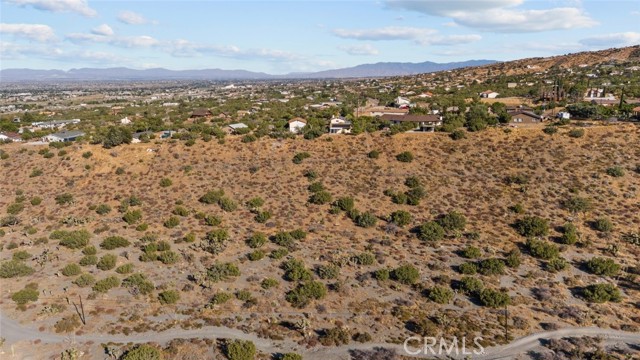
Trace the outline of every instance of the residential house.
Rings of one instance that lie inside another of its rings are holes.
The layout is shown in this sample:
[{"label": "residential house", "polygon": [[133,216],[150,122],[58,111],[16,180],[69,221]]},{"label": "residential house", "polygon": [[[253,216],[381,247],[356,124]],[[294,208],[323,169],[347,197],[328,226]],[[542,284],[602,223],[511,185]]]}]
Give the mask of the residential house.
[{"label": "residential house", "polygon": [[410,100],[406,98],[398,96],[398,97],[394,99],[394,103],[396,107],[401,108],[406,108],[410,106]]},{"label": "residential house", "polygon": [[544,120],[541,116],[534,113],[530,111],[520,110],[512,111],[508,112],[508,114],[511,118],[510,123],[515,125],[520,124],[533,124],[540,123]]},{"label": "residential house", "polygon": [[383,115],[382,120],[390,121],[392,124],[397,125],[408,123],[414,124],[416,126],[410,131],[421,132],[434,132],[437,127],[443,125],[442,117],[438,115]]},{"label": "residential house", "polygon": [[332,117],[329,122],[329,134],[346,134],[351,133],[352,126],[351,122],[342,117]]},{"label": "residential house", "polygon": [[242,123],[236,123],[228,125],[225,129],[227,133],[235,133],[240,129],[248,128],[248,126],[246,124]]},{"label": "residential house", "polygon": [[570,113],[568,112],[560,112],[555,116],[559,119],[566,119],[566,120],[570,119]]},{"label": "residential house", "polygon": [[132,143],[139,143],[143,141],[151,139],[151,137],[155,134],[151,131],[144,131],[142,132],[137,132],[133,134],[132,135]]},{"label": "residential house", "polygon": [[208,118],[212,116],[212,114],[208,109],[204,108],[198,108],[200,109],[195,109],[192,113],[190,117],[191,119],[202,118]]},{"label": "residential house", "polygon": [[491,99],[495,98],[500,94],[491,90],[487,90],[478,94],[482,98],[487,98]]},{"label": "residential house", "polygon": [[132,121],[127,117],[120,119],[120,123],[123,125],[126,125],[131,124]]},{"label": "residential house", "polygon": [[43,138],[44,141],[53,142],[67,142],[74,141],[81,137],[85,135],[85,133],[81,131],[64,131],[48,135]]},{"label": "residential house", "polygon": [[288,121],[289,131],[293,133],[300,133],[302,129],[306,126],[307,122],[305,119],[298,117],[291,119]]},{"label": "residential house", "polygon": [[80,123],[80,119],[73,119],[71,120],[59,120],[40,122],[36,122],[32,123],[32,126],[37,127],[43,129],[55,129],[64,127],[67,125],[72,124],[76,124]]},{"label": "residential house", "polygon": [[409,113],[409,109],[400,109],[389,107],[383,107],[378,106],[374,107],[370,107],[359,109],[357,111],[359,116],[370,116],[377,117],[385,115],[405,115]]},{"label": "residential house", "polygon": [[640,119],[640,106],[633,108],[632,110],[635,117]]},{"label": "residential house", "polygon": [[0,141],[7,142],[9,141],[14,142],[22,142],[22,139],[19,133],[11,132],[7,132],[3,133],[0,133]]}]

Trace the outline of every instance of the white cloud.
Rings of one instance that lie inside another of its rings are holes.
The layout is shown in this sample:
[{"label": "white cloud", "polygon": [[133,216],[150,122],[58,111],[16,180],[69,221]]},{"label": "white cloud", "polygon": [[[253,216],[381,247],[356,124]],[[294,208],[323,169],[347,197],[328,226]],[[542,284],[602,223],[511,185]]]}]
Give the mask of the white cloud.
[{"label": "white cloud", "polygon": [[587,46],[598,46],[596,47],[605,46],[610,47],[621,46],[625,46],[636,45],[640,44],[640,33],[636,32],[625,32],[621,33],[614,33],[594,36],[580,40],[580,43]]},{"label": "white cloud", "polygon": [[123,23],[131,25],[141,25],[149,23],[150,21],[145,18],[141,15],[131,11],[121,11],[118,16],[117,19]]},{"label": "white cloud", "polygon": [[466,44],[474,42],[481,40],[482,36],[475,34],[471,34],[467,35],[456,35],[436,36],[426,39],[419,43],[425,45],[429,45],[450,46],[455,45]]},{"label": "white cloud", "polygon": [[275,62],[282,61],[288,61],[301,60],[300,56],[290,52],[280,50],[263,48],[257,49],[242,49],[236,46],[232,45],[223,46],[219,45],[201,44],[191,42],[191,41],[181,39],[171,42],[167,47],[167,51],[172,55],[178,57],[196,57],[205,55],[209,55],[232,58],[244,60],[258,59]]},{"label": "white cloud", "polygon": [[71,33],[66,35],[65,39],[75,44],[98,43],[104,43],[120,47],[128,48],[151,47],[162,44],[160,41],[150,36],[145,35],[141,36],[118,36],[102,34],[97,34],[94,29],[91,34],[83,33]]},{"label": "white cloud", "polygon": [[97,15],[97,11],[89,7],[86,0],[6,0],[10,3],[24,7],[31,6],[36,9],[44,11],[59,12],[74,12],[87,17],[93,17]]},{"label": "white cloud", "polygon": [[436,30],[426,28],[404,27],[383,27],[385,28],[371,29],[356,29],[352,30],[346,29],[333,29],[333,34],[341,38],[350,39],[375,41],[386,40],[420,40],[436,33]]},{"label": "white cloud", "polygon": [[0,26],[0,33],[13,35],[17,37],[27,38],[28,39],[43,42],[49,41],[55,39],[55,35],[53,29],[47,25],[39,24],[10,24],[2,23]]},{"label": "white cloud", "polygon": [[106,24],[103,24],[91,30],[92,33],[98,35],[106,36],[110,36],[114,34],[113,30],[110,26]]},{"label": "white cloud", "polygon": [[539,10],[526,10],[516,8],[524,3],[524,0],[477,0],[471,1],[451,0],[447,1],[435,0],[425,0],[421,1],[409,0],[387,0],[387,5],[392,8],[399,8],[418,12],[429,15],[451,18],[457,24],[486,31],[511,33],[534,32],[590,27],[596,25],[596,21],[591,18],[582,10],[576,7],[561,7]]},{"label": "white cloud", "polygon": [[118,56],[111,53],[91,51],[66,51],[57,47],[48,44],[28,45],[30,46],[20,44],[5,42],[0,42],[0,51],[4,60],[20,60],[35,57],[64,63],[68,63],[72,61],[83,61],[98,65],[121,65],[130,61],[130,59]]},{"label": "white cloud", "polygon": [[365,44],[363,45],[341,46],[338,47],[338,49],[343,51],[351,55],[375,55],[379,54],[379,52],[376,48],[369,44]]}]

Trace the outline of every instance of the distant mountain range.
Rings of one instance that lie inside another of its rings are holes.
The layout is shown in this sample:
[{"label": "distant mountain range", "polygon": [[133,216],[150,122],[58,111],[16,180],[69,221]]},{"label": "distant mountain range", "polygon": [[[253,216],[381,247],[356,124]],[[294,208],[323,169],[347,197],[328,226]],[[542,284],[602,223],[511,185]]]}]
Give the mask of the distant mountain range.
[{"label": "distant mountain range", "polygon": [[315,79],[381,77],[410,75],[492,64],[496,62],[492,60],[471,60],[463,62],[440,63],[428,62],[417,63],[383,62],[372,64],[364,64],[353,67],[307,73],[293,73],[282,75],[275,75],[259,72],[240,70],[207,69],[199,70],[171,70],[160,68],[138,70],[121,67],[117,68],[90,68],[72,69],[67,71],[59,70],[10,69],[0,70],[0,81],[5,83],[12,82],[107,81],[116,81],[171,80],[257,80],[280,79]]}]

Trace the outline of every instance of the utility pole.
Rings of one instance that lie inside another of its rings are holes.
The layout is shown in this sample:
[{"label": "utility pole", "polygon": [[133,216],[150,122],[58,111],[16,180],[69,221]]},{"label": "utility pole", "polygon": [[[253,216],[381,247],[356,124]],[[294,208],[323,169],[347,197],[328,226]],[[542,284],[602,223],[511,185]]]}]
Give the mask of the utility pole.
[{"label": "utility pole", "polygon": [[86,325],[86,318],[85,316],[83,304],[81,296],[79,295],[80,306],[80,310],[79,311],[78,307],[74,301],[73,305],[83,325]]}]

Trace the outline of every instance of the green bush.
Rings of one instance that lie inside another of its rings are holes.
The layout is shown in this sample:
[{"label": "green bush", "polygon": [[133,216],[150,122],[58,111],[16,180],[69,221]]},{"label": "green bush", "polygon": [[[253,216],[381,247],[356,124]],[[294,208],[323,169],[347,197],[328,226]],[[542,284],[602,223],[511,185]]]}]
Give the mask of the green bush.
[{"label": "green bush", "polygon": [[450,137],[453,140],[460,140],[466,138],[466,132],[465,132],[462,130],[458,129],[451,132]]},{"label": "green bush", "polygon": [[163,251],[157,256],[157,260],[161,262],[166,265],[177,263],[180,259],[180,255],[179,254],[172,251]]},{"label": "green bush", "polygon": [[22,203],[13,203],[9,205],[8,204],[6,212],[11,215],[16,215],[22,211],[24,210],[24,204]]},{"label": "green bush", "polygon": [[406,178],[404,183],[406,187],[413,188],[422,186],[421,182],[419,178],[415,176],[411,176]]},{"label": "green bush", "polygon": [[97,256],[93,255],[87,255],[80,259],[79,263],[81,266],[85,266],[96,265],[98,261],[98,260]]},{"label": "green bush", "polygon": [[606,258],[595,257],[585,262],[585,265],[589,272],[596,275],[605,276],[616,276],[619,272],[621,267],[612,259]]},{"label": "green bush", "polygon": [[29,252],[22,250],[21,251],[17,251],[13,253],[12,258],[13,260],[18,261],[24,261],[30,258],[31,258],[31,254],[27,253]]},{"label": "green bush", "polygon": [[568,136],[574,138],[580,138],[584,136],[585,132],[583,129],[573,129],[568,132]]},{"label": "green bush", "polygon": [[458,212],[453,211],[446,214],[440,216],[436,221],[443,229],[446,233],[452,232],[457,230],[460,231],[464,230],[466,224],[466,220],[465,216]]},{"label": "green bush", "polygon": [[286,354],[282,354],[282,356],[278,359],[281,360],[303,360],[303,357],[300,355],[296,353],[284,353]]},{"label": "green bush", "polygon": [[97,136],[96,139],[101,142],[104,148],[109,149],[116,146],[123,144],[130,144],[132,140],[132,135],[130,130],[126,127],[122,127],[110,126],[110,127]]},{"label": "green bush", "polygon": [[319,300],[325,297],[327,292],[327,288],[323,283],[315,281],[310,281],[303,283],[299,284],[296,288],[288,292],[285,297],[287,301],[291,303],[294,307],[298,308],[302,308],[306,306],[313,300]]},{"label": "green bush", "polygon": [[333,345],[336,346],[345,345],[350,342],[350,335],[347,329],[340,327],[335,327],[330,329],[325,329],[323,333],[320,335],[319,340],[321,344],[325,346],[329,346]]},{"label": "green bush", "polygon": [[216,204],[225,195],[224,191],[220,189],[221,190],[215,190],[209,191],[205,194],[199,198],[200,203],[211,204]]},{"label": "green bush", "polygon": [[482,290],[484,286],[481,280],[470,276],[466,276],[461,279],[459,283],[459,287],[461,291],[468,295],[478,294]]},{"label": "green bush", "polygon": [[264,201],[261,197],[254,197],[246,202],[246,206],[251,210],[254,210],[259,208],[263,206],[265,202]]},{"label": "green bush", "polygon": [[97,206],[95,211],[96,211],[97,214],[102,215],[108,214],[113,209],[107,204],[102,204],[98,206]]},{"label": "green bush", "polygon": [[226,197],[222,197],[218,202],[218,204],[222,210],[228,212],[232,212],[236,210],[238,206],[232,199]]},{"label": "green bush", "polygon": [[123,280],[121,286],[127,288],[134,289],[141,294],[144,295],[150,294],[155,288],[154,284],[146,278],[145,274],[133,274]]},{"label": "green bush", "polygon": [[527,248],[530,254],[535,257],[542,259],[549,260],[558,256],[559,254],[559,250],[558,246],[552,243],[542,240],[528,239],[526,243]]},{"label": "green bush", "polygon": [[106,238],[101,242],[100,247],[106,250],[112,250],[117,248],[126,247],[130,245],[130,242],[124,238],[120,236],[111,236]]},{"label": "green bush", "polygon": [[340,210],[345,211],[350,211],[354,209],[355,205],[354,199],[351,197],[342,197],[338,199],[334,202],[334,206],[338,207]]},{"label": "green bush", "polygon": [[246,244],[251,248],[258,248],[263,246],[267,241],[267,236],[264,234],[259,232],[255,232],[257,233],[252,234],[252,236],[246,240]]},{"label": "green bush", "polygon": [[96,265],[98,269],[105,271],[110,270],[115,268],[117,259],[117,256],[112,254],[107,254],[103,256],[102,256]]},{"label": "green bush", "polygon": [[42,203],[43,199],[41,197],[35,196],[30,201],[31,205],[36,206],[40,205]]},{"label": "green bush", "polygon": [[216,292],[218,293],[214,294],[209,303],[210,304],[214,305],[218,305],[223,304],[232,299],[232,295],[228,293],[224,292]]},{"label": "green bush", "polygon": [[308,191],[315,193],[326,190],[321,182],[314,182],[308,186]]},{"label": "green bush", "polygon": [[204,220],[205,224],[209,226],[217,226],[221,224],[222,223],[222,219],[220,217],[213,215],[206,215],[203,220]]},{"label": "green bush", "polygon": [[506,306],[511,303],[511,299],[508,293],[502,291],[498,291],[491,289],[484,289],[479,292],[479,297],[480,303],[484,306],[495,308],[501,308]]},{"label": "green bush", "polygon": [[429,289],[427,293],[427,297],[432,301],[441,304],[446,304],[450,303],[454,296],[454,292],[450,288],[446,287],[439,286],[435,286]]},{"label": "green bush", "polygon": [[520,266],[521,262],[521,253],[519,249],[515,248],[508,253],[505,259],[505,263],[508,267],[512,268],[516,268]]},{"label": "green bush", "polygon": [[462,252],[462,256],[468,259],[474,259],[479,258],[482,254],[480,249],[476,247],[472,246],[467,246]]},{"label": "green bush", "polygon": [[64,194],[57,195],[55,198],[56,203],[59,205],[63,205],[71,203],[74,201],[73,195],[68,193],[62,193]]},{"label": "green bush", "polygon": [[486,276],[493,275],[500,275],[504,273],[504,269],[505,265],[501,259],[492,258],[488,258],[490,259],[485,259],[479,262],[478,266],[478,270],[481,274]]},{"label": "green bush", "polygon": [[390,274],[391,278],[403,284],[409,285],[413,285],[418,281],[420,276],[419,272],[417,268],[410,264],[405,264],[393,270]]},{"label": "green bush", "polygon": [[477,273],[478,267],[475,263],[467,262],[463,263],[458,266],[458,269],[461,274],[469,275],[473,275]]},{"label": "green bush", "polygon": [[175,216],[172,216],[168,218],[163,224],[166,228],[173,228],[179,225],[180,224],[180,220],[179,218]]},{"label": "green bush", "polygon": [[141,210],[131,210],[133,211],[128,211],[124,214],[123,219],[126,223],[130,225],[134,224],[138,222],[142,219],[142,214]]},{"label": "green bush", "polygon": [[280,231],[273,236],[272,241],[276,244],[284,247],[291,248],[294,244],[294,240],[295,240],[292,235],[288,232]]},{"label": "green bush", "polygon": [[372,212],[368,211],[358,215],[355,220],[355,224],[360,227],[367,228],[374,227],[376,224],[378,219],[377,218]]},{"label": "green bush", "polygon": [[65,276],[72,276],[79,275],[82,271],[81,267],[79,265],[75,264],[68,264],[68,265],[64,267],[61,271],[61,273]]},{"label": "green bush", "polygon": [[115,271],[119,274],[128,274],[133,272],[134,266],[133,264],[129,263],[128,264],[124,264],[120,266],[117,267]]},{"label": "green bush", "polygon": [[410,224],[412,220],[412,217],[410,213],[406,211],[400,210],[399,210],[390,214],[389,219],[390,222],[395,224],[398,226],[403,227]]},{"label": "green bush", "polygon": [[579,239],[580,236],[577,230],[576,226],[571,223],[568,223],[563,226],[563,233],[560,240],[562,244],[572,245],[576,243]]},{"label": "green bush", "polygon": [[31,178],[40,176],[44,173],[43,172],[41,169],[35,168],[35,170],[34,168],[29,176]]},{"label": "green bush", "polygon": [[158,294],[158,300],[159,300],[161,304],[165,305],[170,304],[174,304],[178,302],[180,298],[180,294],[178,291],[174,290],[166,290]]},{"label": "green bush", "polygon": [[130,350],[126,352],[122,358],[122,360],[163,360],[163,356],[162,351],[150,345],[145,344],[141,344]]},{"label": "green bush", "polygon": [[60,240],[60,245],[73,249],[78,249],[86,246],[91,238],[91,234],[87,230],[83,229],[81,230],[75,230],[71,231],[61,230],[57,230],[53,231],[50,235],[50,239],[56,240]]},{"label": "green bush", "polygon": [[558,132],[558,130],[556,126],[549,126],[551,125],[544,127],[543,131],[545,134],[552,135]]},{"label": "green bush", "polygon": [[93,275],[84,273],[86,274],[82,274],[73,281],[74,284],[80,287],[85,287],[93,285],[96,281]]},{"label": "green bush", "polygon": [[593,206],[591,199],[583,197],[573,196],[563,202],[562,204],[564,208],[573,213],[583,212],[587,212],[591,210]]},{"label": "green bush", "polygon": [[271,217],[272,216],[270,211],[261,211],[255,214],[254,220],[259,223],[266,223]]},{"label": "green bush", "polygon": [[236,264],[230,263],[222,263],[216,262],[215,264],[208,268],[206,272],[206,279],[213,282],[217,282],[226,280],[230,277],[236,277],[241,275],[240,271]]},{"label": "green bush", "polygon": [[380,151],[376,150],[372,150],[367,154],[368,158],[374,159],[378,159],[380,155]]},{"label": "green bush", "polygon": [[110,276],[97,282],[93,285],[92,290],[96,292],[102,293],[106,293],[107,292],[111,289],[120,286],[120,280],[115,276]]},{"label": "green bush", "polygon": [[176,206],[173,211],[172,213],[175,215],[182,216],[180,217],[185,217],[189,215],[189,210],[182,206]]},{"label": "green bush", "polygon": [[546,269],[550,272],[554,273],[559,272],[566,269],[569,265],[566,259],[559,257],[555,257],[557,258],[553,258],[546,263]]},{"label": "green bush", "polygon": [[443,228],[439,223],[432,221],[422,224],[418,229],[417,234],[418,238],[423,241],[433,243],[438,241],[444,238],[445,232]]},{"label": "green bush", "polygon": [[298,164],[302,163],[302,161],[312,156],[309,153],[305,152],[300,152],[302,153],[297,153],[293,158],[293,163]]},{"label": "green bush", "polygon": [[324,279],[337,279],[340,274],[340,267],[334,264],[328,264],[324,265],[321,265],[317,267],[316,272],[319,278]]},{"label": "green bush", "polygon": [[548,221],[539,217],[535,216],[528,216],[524,218],[519,220],[515,224],[515,228],[518,233],[523,236],[530,237],[537,237],[546,236],[549,230],[549,226]]},{"label": "green bush", "polygon": [[615,302],[620,302],[622,299],[622,295],[618,288],[615,285],[607,283],[599,283],[590,285],[583,289],[583,295],[587,301],[596,303]]},{"label": "green bush", "polygon": [[321,205],[330,203],[332,200],[332,196],[329,192],[325,191],[318,191],[320,192],[313,193],[310,197],[308,201],[309,203],[314,204]]},{"label": "green bush", "polygon": [[296,229],[289,232],[289,233],[293,239],[298,240],[303,240],[307,236],[306,232],[301,229]]},{"label": "green bush", "polygon": [[357,265],[363,265],[367,266],[372,265],[376,262],[375,256],[372,253],[368,252],[364,252],[356,255],[354,255],[350,258],[351,262],[352,262]]},{"label": "green bush", "polygon": [[230,360],[254,360],[256,353],[256,348],[252,341],[245,340],[232,340],[226,344],[225,349],[225,353],[226,357]]},{"label": "green bush", "polygon": [[400,154],[396,155],[396,159],[401,162],[412,162],[414,158],[413,154],[412,153],[408,151],[403,151],[405,152],[399,153]]},{"label": "green bush", "polygon": [[602,232],[607,233],[611,232],[613,229],[613,224],[609,219],[605,218],[597,218],[593,223],[593,228],[598,231]]},{"label": "green bush", "polygon": [[262,279],[261,286],[264,289],[269,289],[273,287],[277,287],[279,285],[279,281],[275,279],[271,278],[267,278],[263,280]]},{"label": "green bush", "polygon": [[610,176],[615,177],[623,177],[625,174],[625,172],[623,168],[619,166],[614,166],[606,169],[606,173]]},{"label": "green bush", "polygon": [[10,298],[18,305],[24,305],[30,302],[34,302],[38,300],[39,292],[36,284],[35,288],[31,286],[28,286],[23,289],[16,292]]},{"label": "green bush", "polygon": [[247,253],[247,258],[251,261],[258,261],[264,258],[265,257],[265,253],[263,250],[257,249],[259,250],[254,250],[254,251],[248,254]]},{"label": "green bush", "polygon": [[282,258],[288,254],[288,250],[285,248],[280,248],[272,251],[270,255],[269,254],[270,258],[277,260]]},{"label": "green bush", "polygon": [[285,270],[284,279],[288,281],[307,281],[312,279],[312,275],[311,271],[306,268],[304,262],[300,260],[294,259],[290,259],[281,264],[281,269]]}]

